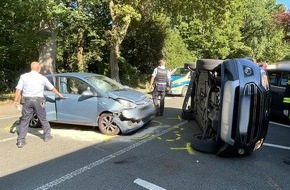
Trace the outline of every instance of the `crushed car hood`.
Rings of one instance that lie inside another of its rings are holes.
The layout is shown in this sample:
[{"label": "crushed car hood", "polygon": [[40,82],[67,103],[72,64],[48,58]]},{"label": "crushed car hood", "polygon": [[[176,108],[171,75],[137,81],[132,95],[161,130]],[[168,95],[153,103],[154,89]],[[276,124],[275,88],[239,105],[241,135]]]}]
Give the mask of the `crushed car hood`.
[{"label": "crushed car hood", "polygon": [[135,103],[139,103],[148,100],[148,97],[144,94],[138,91],[129,89],[123,89],[125,90],[113,91],[108,92],[108,96],[113,99],[121,98]]}]

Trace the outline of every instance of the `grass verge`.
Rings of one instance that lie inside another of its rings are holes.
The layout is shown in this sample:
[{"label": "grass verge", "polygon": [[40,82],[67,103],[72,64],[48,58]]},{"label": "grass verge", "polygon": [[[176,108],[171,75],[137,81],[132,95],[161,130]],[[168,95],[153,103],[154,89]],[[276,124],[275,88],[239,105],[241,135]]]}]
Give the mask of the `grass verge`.
[{"label": "grass verge", "polygon": [[0,105],[8,104],[13,102],[14,94],[15,93],[0,93]]}]

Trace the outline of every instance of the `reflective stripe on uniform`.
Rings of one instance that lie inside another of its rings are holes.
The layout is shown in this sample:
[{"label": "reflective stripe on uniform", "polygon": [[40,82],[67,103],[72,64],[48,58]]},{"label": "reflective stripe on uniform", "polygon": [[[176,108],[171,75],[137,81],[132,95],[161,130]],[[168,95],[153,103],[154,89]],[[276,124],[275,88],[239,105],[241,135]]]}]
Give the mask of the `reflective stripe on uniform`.
[{"label": "reflective stripe on uniform", "polygon": [[287,84],[290,85],[290,80],[289,81],[288,79]]},{"label": "reflective stripe on uniform", "polygon": [[283,99],[283,103],[290,103],[290,97],[284,97]]}]

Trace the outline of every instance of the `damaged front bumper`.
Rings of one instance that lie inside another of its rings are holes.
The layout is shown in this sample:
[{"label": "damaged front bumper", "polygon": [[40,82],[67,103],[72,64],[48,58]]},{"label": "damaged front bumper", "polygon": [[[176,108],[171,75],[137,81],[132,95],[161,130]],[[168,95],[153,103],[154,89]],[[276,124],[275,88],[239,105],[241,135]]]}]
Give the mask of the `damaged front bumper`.
[{"label": "damaged front bumper", "polygon": [[122,132],[124,134],[129,133],[138,129],[142,127],[147,123],[151,121],[155,116],[156,110],[152,102],[151,104],[145,105],[135,107],[137,108],[125,110],[123,111],[119,114],[115,114],[113,120],[113,122],[117,124]]}]

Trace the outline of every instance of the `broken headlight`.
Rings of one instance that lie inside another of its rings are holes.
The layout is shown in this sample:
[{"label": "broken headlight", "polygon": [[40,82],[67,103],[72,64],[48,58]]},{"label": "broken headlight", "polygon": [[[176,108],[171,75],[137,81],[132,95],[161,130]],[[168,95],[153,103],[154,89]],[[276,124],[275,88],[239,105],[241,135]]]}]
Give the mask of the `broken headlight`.
[{"label": "broken headlight", "polygon": [[124,109],[132,109],[136,107],[136,104],[130,101],[122,99],[118,99],[117,101],[122,105],[123,105]]}]

